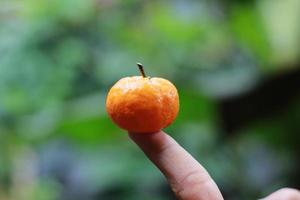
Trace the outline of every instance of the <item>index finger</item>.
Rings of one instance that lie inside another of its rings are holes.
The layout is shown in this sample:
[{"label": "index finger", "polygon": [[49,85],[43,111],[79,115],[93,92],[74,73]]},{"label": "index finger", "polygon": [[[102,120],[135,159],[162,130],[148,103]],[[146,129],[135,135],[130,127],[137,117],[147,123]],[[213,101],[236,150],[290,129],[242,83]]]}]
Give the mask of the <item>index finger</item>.
[{"label": "index finger", "polygon": [[160,169],[167,179],[170,184],[173,191],[178,198],[184,200],[222,200],[223,198],[220,191],[215,183],[203,166],[199,163],[171,137],[162,131],[158,131],[160,132],[145,134],[129,133],[129,135],[132,139],[144,152],[155,165]]}]

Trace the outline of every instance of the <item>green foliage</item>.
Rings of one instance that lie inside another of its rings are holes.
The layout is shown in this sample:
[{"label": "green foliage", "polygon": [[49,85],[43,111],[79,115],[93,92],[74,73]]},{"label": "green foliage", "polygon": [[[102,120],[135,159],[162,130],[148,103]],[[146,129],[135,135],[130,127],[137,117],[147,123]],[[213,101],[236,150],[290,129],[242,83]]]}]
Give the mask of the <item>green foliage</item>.
[{"label": "green foliage", "polygon": [[[296,147],[298,142],[293,142],[282,134],[289,128],[299,132],[298,122],[299,102],[294,103],[284,115],[265,120],[261,120],[239,132],[244,135],[223,140],[218,105],[219,99],[241,94],[254,88],[261,79],[274,73],[280,73],[282,64],[297,62],[300,49],[297,40],[299,36],[298,9],[296,0],[290,0],[282,3],[265,0],[250,4],[231,0],[228,5],[221,1],[211,3],[204,1],[167,1],[57,0],[6,0],[0,2],[0,183],[0,199],[42,199],[46,200],[63,199],[163,199],[172,198],[163,178],[128,139],[125,131],[121,130],[112,123],[105,110],[105,98],[110,87],[120,78],[126,76],[139,75],[134,63],[139,62],[145,63],[147,75],[169,78],[179,89],[181,108],[177,121],[166,129],[209,170],[223,191],[234,199],[257,198],[272,189],[272,182],[280,187],[290,180],[280,178],[290,171],[295,156],[288,147]],[[289,15],[284,15],[284,21],[280,23],[271,16],[277,16],[280,5],[284,5]],[[272,159],[261,160],[255,161],[256,156],[261,152]],[[265,173],[264,180],[252,173],[254,169],[261,173]],[[280,153],[278,149],[282,149],[288,153]],[[237,191],[234,198],[231,191]],[[280,47],[284,48],[282,56]]]},{"label": "green foliage", "polygon": [[232,24],[232,28],[235,34],[237,39],[239,39],[242,44],[245,48],[250,48],[251,51],[256,54],[256,56],[260,59],[259,62],[262,62],[262,65],[269,65],[268,61],[270,61],[271,52],[271,48],[268,39],[268,37],[259,12],[251,7],[247,6],[235,6],[232,10],[232,18],[231,20]]}]

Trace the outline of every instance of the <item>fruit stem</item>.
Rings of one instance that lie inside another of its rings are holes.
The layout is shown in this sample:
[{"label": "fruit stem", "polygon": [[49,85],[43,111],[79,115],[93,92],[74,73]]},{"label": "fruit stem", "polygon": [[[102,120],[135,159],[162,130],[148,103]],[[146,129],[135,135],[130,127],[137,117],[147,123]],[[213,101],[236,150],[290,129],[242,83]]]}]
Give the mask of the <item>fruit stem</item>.
[{"label": "fruit stem", "polygon": [[143,78],[146,78],[146,75],[145,74],[143,65],[141,63],[137,63],[137,65],[139,68],[141,75],[142,73]]}]

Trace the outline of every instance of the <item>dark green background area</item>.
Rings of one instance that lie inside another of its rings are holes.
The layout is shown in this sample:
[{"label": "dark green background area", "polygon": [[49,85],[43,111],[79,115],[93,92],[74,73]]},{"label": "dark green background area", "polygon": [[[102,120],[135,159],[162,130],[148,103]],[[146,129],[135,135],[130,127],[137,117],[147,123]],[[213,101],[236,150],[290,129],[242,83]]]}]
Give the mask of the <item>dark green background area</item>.
[{"label": "dark green background area", "polygon": [[298,0],[275,1],[271,0],[211,0],[142,1],[132,0],[1,0],[0,5],[0,200],[93,200],[104,199],[141,200],[156,200],[175,199],[162,175],[129,139],[125,131],[119,129],[109,118],[105,109],[106,94],[112,85],[122,77],[139,75],[136,62],[144,63],[147,76],[167,78],[178,87],[181,107],[178,118],[166,131],[171,135],[208,169],[226,199],[255,199],[260,198],[282,187],[299,187],[300,115],[300,5]]}]

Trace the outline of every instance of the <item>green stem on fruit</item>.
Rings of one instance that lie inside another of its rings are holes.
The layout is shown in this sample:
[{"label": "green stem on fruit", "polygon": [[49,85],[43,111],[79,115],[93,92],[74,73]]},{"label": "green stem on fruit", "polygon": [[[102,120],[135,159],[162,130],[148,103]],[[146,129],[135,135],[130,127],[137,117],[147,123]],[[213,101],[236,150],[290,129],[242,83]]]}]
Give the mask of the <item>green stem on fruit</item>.
[{"label": "green stem on fruit", "polygon": [[143,65],[141,63],[137,63],[137,65],[139,68],[141,75],[142,73],[143,78],[146,78],[146,75],[145,74]]}]

